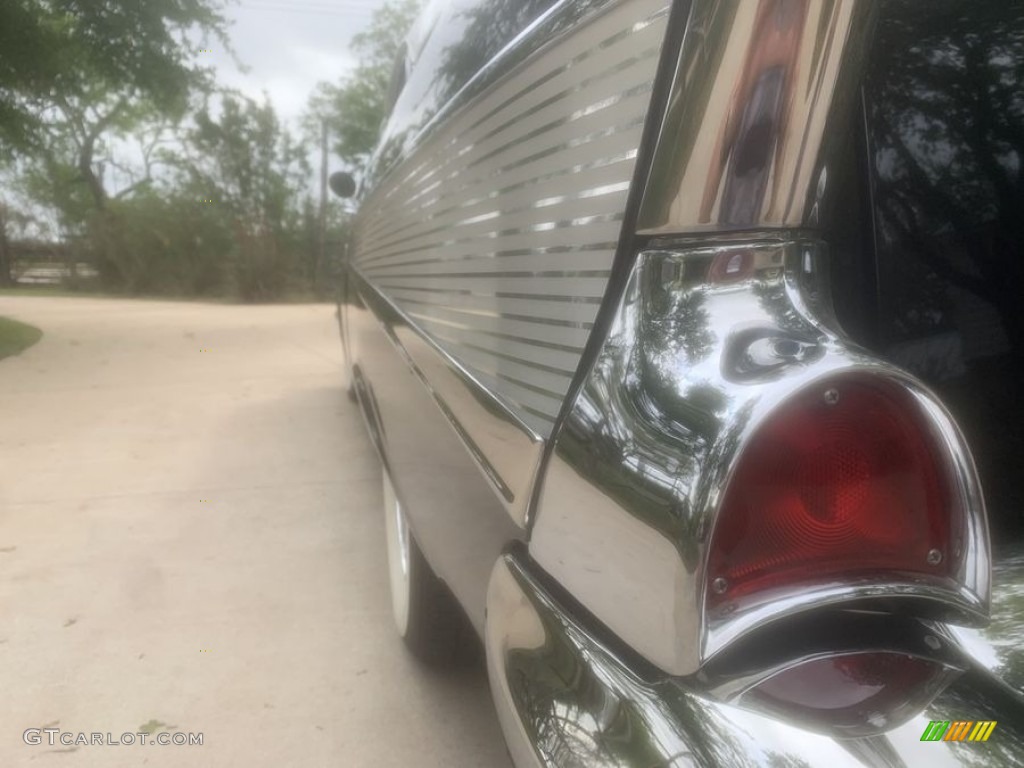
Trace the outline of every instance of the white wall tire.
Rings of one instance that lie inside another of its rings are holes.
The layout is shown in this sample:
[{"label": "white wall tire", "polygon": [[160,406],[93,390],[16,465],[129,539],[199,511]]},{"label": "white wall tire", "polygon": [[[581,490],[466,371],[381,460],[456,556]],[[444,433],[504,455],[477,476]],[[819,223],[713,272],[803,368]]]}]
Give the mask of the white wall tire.
[{"label": "white wall tire", "polygon": [[383,475],[383,493],[389,578],[393,618],[399,634],[404,637],[408,631],[410,600],[410,533],[404,511],[396,496],[388,475],[384,470]]},{"label": "white wall tire", "polygon": [[420,660],[432,665],[448,665],[469,657],[473,646],[473,634],[463,613],[446,586],[436,577],[419,548],[405,512],[386,470],[383,470],[383,501],[389,578],[393,619],[398,632],[409,649]]}]

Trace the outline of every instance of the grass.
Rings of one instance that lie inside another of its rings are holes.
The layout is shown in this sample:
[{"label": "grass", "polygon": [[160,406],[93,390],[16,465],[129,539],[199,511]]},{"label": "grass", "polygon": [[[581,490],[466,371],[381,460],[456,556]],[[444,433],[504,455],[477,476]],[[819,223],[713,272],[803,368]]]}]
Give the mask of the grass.
[{"label": "grass", "polygon": [[16,355],[38,342],[43,334],[38,328],[6,318],[0,316],[0,360],[6,357]]},{"label": "grass", "polygon": [[99,297],[111,295],[97,290],[76,290],[58,285],[22,285],[15,287],[0,287],[0,296],[30,296],[53,297]]}]

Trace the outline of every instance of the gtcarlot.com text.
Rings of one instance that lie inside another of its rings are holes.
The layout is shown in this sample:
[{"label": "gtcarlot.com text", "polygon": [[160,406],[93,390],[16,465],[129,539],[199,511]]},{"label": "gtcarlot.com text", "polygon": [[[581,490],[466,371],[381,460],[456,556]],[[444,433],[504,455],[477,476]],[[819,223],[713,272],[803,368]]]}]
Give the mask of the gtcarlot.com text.
[{"label": "gtcarlot.com text", "polygon": [[126,732],[119,735],[109,733],[64,731],[52,728],[31,728],[24,731],[22,737],[25,744],[32,746],[40,745],[77,747],[92,746],[134,746],[139,745],[184,746],[203,746],[205,734],[188,732],[163,732],[157,733],[135,732]]}]

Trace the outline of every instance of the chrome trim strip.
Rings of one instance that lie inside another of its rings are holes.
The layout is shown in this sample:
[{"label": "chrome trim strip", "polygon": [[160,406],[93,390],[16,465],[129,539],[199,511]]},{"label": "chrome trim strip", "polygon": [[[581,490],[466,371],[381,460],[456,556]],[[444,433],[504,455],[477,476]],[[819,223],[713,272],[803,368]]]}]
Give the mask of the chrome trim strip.
[{"label": "chrome trim strip", "polygon": [[[581,323],[575,318],[572,308],[564,305],[564,298],[558,304],[548,301],[536,304],[529,300],[505,299],[497,303],[494,297],[483,297],[476,295],[452,292],[448,294],[447,300],[439,301],[437,296],[409,291],[387,286],[389,293],[396,299],[408,304],[434,308],[441,308],[458,315],[498,317],[536,323],[580,327],[588,330],[592,327],[591,323]],[[495,305],[503,309],[494,309]]]},{"label": "chrome trim strip", "polygon": [[[569,189],[575,189],[579,183],[589,183],[585,181],[592,175],[601,178],[598,174],[588,174],[588,171],[598,171],[621,162],[630,162],[636,159],[637,149],[623,151],[617,156],[603,157],[539,175],[522,181],[497,188],[487,188],[486,194],[440,210],[434,211],[433,215],[437,217],[475,206],[502,195],[545,184],[547,189],[562,188],[549,183],[557,179]],[[398,234],[409,229],[416,222],[411,222],[388,230],[392,234]],[[403,242],[409,238],[403,238],[393,242]],[[437,187],[442,182],[438,182],[430,187]]]},{"label": "chrome trim strip", "polygon": [[372,445],[385,470],[389,469],[389,464],[385,442],[375,399],[372,390],[359,367],[355,365],[352,369],[352,382],[360,415]]},{"label": "chrome trim strip", "polygon": [[[834,328],[824,246],[816,241],[761,233],[679,245],[675,250],[645,251],[638,258],[609,333],[558,435],[539,495],[529,546],[531,557],[620,638],[657,667],[673,674],[688,675],[742,637],[783,618],[831,605],[884,601],[900,602],[925,616],[968,623],[984,622],[990,603],[990,558],[984,502],[968,448],[937,397],[912,377],[852,346]],[[921,404],[920,416],[945,454],[966,520],[965,543],[949,587],[877,574],[870,580],[803,585],[712,615],[705,608],[707,558],[721,499],[742,452],[760,425],[786,401],[827,378],[860,373],[889,380]],[[750,276],[732,283],[707,282],[712,260],[741,253],[755,266]]]},{"label": "chrome trim strip", "polygon": [[652,175],[641,208],[637,230],[649,235],[748,228],[796,227],[813,222],[820,196],[830,193],[827,183],[829,129],[850,125],[875,4],[861,0],[695,0],[690,29],[681,51],[667,111],[659,136]]},{"label": "chrome trim strip", "polygon": [[[430,262],[436,269],[421,264],[412,270],[407,264],[359,266],[366,275],[380,278],[399,277],[439,277],[484,274],[509,276],[543,274],[554,262],[563,267],[563,271],[574,270],[585,271],[609,266],[611,258],[607,251],[614,246],[622,216],[617,213],[607,220],[572,222],[544,222],[537,224],[537,232],[548,232],[543,238],[533,238],[529,232],[517,231],[498,231],[486,233],[486,240],[500,239],[504,250],[461,253],[453,257],[437,259]],[[592,224],[609,226],[583,233],[577,229]],[[538,239],[548,244],[539,248],[529,246]],[[519,255],[508,251],[528,250],[527,254]]]},{"label": "chrome trim strip", "polygon": [[510,755],[516,768],[541,768],[545,766],[533,745],[534,737],[527,731],[521,709],[512,691],[507,670],[507,658],[510,653],[521,649],[535,650],[543,647],[547,641],[547,633],[538,614],[514,575],[509,558],[503,557],[497,561],[490,577],[488,588],[484,640],[488,673],[493,700]]},{"label": "chrome trim strip", "polygon": [[405,362],[428,391],[473,458],[475,463],[501,500],[513,521],[521,528],[525,526],[526,509],[543,446],[543,440],[471,373],[464,368],[412,322],[401,309],[375,287],[356,268],[351,268],[352,285],[372,312],[374,318]]},{"label": "chrome trim strip", "polygon": [[[932,629],[928,623],[904,616],[834,610],[823,622],[819,616],[808,616],[790,623],[765,637],[752,638],[733,647],[727,655],[706,666],[697,676],[700,686],[707,686],[708,694],[721,701],[740,700],[756,686],[780,673],[808,661],[874,652],[898,653],[905,656],[931,661],[953,674],[941,676],[940,687],[969,668],[970,663],[959,644],[945,632]],[[936,694],[935,688],[930,686],[921,691],[911,691],[901,682],[893,680],[878,683],[892,682],[904,688],[898,714],[907,715],[906,702],[912,702],[911,711],[923,708]],[[876,732],[894,727],[898,718],[877,716],[864,730]],[[857,735],[848,728],[838,728],[835,732],[841,736]]]}]

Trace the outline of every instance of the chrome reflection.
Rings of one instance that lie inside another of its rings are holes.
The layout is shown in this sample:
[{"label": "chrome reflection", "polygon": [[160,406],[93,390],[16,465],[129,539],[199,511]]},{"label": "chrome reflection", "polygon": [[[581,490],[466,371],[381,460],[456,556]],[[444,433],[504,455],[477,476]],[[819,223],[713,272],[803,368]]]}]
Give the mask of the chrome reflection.
[{"label": "chrome reflection", "polygon": [[[924,707],[957,673],[940,655],[936,663],[942,672],[897,700],[897,709],[879,712],[874,724],[829,734],[828,729],[807,730],[805,719],[772,717],[739,704],[750,687],[778,672],[776,664],[787,667],[827,654],[828,634],[815,646],[815,630],[798,642],[790,655],[754,654],[756,661],[737,668],[732,678],[723,672],[708,679],[677,680],[645,676],[597,638],[593,626],[585,626],[542,582],[529,559],[516,553],[504,556],[495,566],[489,586],[485,638],[492,695],[517,768],[620,768],[636,766],[647,768],[751,768],[768,765],[793,768],[920,765],[923,758],[939,759],[938,765],[958,766],[962,763],[943,745],[913,743],[926,722]],[[929,634],[918,624],[903,641],[896,640],[896,650],[918,653]],[[852,627],[859,618],[850,616],[843,627]],[[978,765],[1009,765],[981,760]],[[897,630],[911,629],[904,621]]]},{"label": "chrome reflection", "polygon": [[[689,745],[692,724],[676,723],[668,705],[613,661],[612,657],[564,614],[512,556],[498,561],[490,582],[485,638],[491,689],[511,754],[517,768],[584,768],[615,768],[638,765],[654,768],[680,768],[703,765]],[[721,764],[741,767],[754,765],[747,759]],[[729,751],[729,741],[720,745],[723,755]],[[735,756],[742,759],[743,749],[735,749]]]},{"label": "chrome reflection", "polygon": [[[896,603],[919,615],[965,623],[983,623],[988,611],[990,558],[984,507],[970,454],[954,423],[931,393],[907,375],[854,348],[834,328],[824,245],[811,241],[765,238],[720,238],[715,244],[645,252],[639,257],[606,340],[558,436],[532,521],[530,555],[606,626],[648,660],[669,673],[686,675],[757,628],[824,606],[867,602],[887,609]],[[882,574],[776,589],[744,604],[728,600],[712,614],[705,607],[708,547],[726,484],[739,454],[757,428],[791,397],[841,373],[883,377],[915,403],[942,452],[966,522],[962,547],[945,582]]]},{"label": "chrome reflection", "polygon": [[920,715],[968,666],[956,643],[923,622],[904,616],[834,611],[823,615],[804,617],[740,643],[701,670],[696,679],[709,696],[800,725],[807,730],[845,739],[873,736],[898,728]]},{"label": "chrome reflection", "polygon": [[873,3],[839,0],[697,0],[693,8],[656,151],[652,175],[645,195],[638,224],[642,233],[655,234],[765,226],[798,226],[809,221],[821,195],[826,195],[828,126],[843,125],[857,87],[866,35],[869,30]]}]

